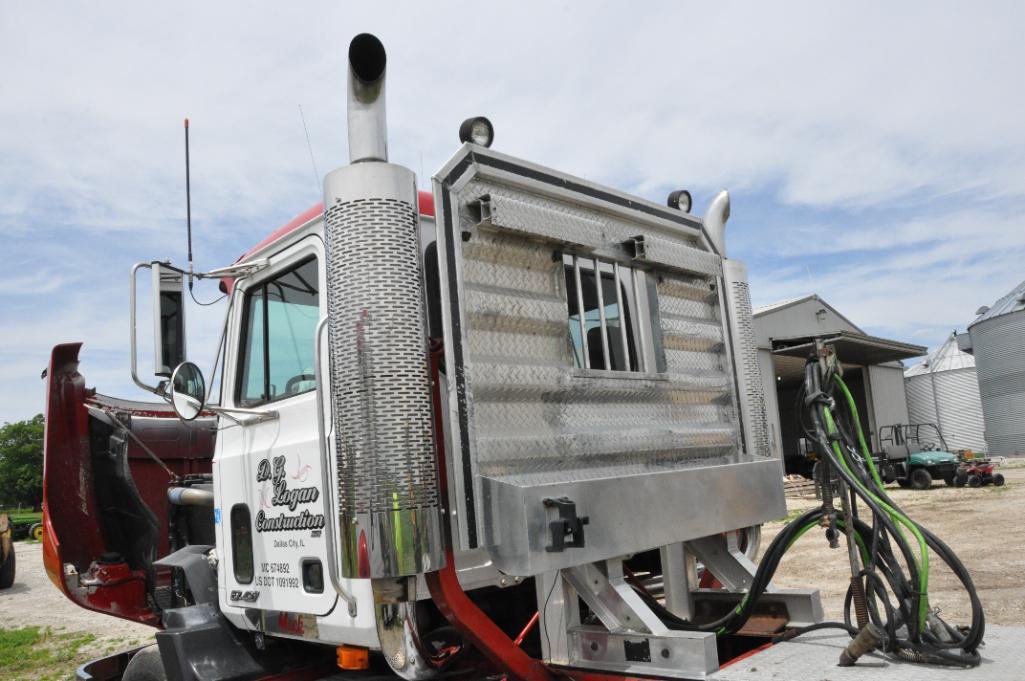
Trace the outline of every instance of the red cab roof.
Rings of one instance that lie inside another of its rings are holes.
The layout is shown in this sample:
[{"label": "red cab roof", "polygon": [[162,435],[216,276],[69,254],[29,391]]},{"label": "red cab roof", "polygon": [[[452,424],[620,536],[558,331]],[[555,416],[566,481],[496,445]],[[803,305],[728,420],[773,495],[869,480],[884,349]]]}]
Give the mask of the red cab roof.
[{"label": "red cab roof", "polygon": [[[269,245],[281,239],[305,224],[323,214],[323,203],[318,203],[295,217],[288,223],[274,231],[249,250],[235,262],[241,261]],[[419,212],[421,216],[435,217],[433,194],[425,191],[418,191]]]},{"label": "red cab roof", "polygon": [[[301,213],[284,225],[274,231],[236,260],[237,263],[244,260],[268,246],[282,239],[305,224],[322,215],[324,211],[322,201]],[[421,217],[435,217],[433,193],[425,191],[418,191],[418,207]],[[230,293],[233,283],[233,278],[224,278],[221,282],[221,290],[226,293]]]}]

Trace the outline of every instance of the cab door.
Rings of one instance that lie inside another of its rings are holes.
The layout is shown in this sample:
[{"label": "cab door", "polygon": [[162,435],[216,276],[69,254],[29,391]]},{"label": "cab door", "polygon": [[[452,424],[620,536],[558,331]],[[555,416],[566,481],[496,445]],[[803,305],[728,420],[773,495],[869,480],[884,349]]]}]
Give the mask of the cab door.
[{"label": "cab door", "polygon": [[[338,598],[327,577],[328,555],[324,532],[331,496],[324,493],[318,434],[315,365],[316,330],[325,308],[321,287],[324,280],[322,239],[313,234],[270,258],[271,266],[239,284],[232,324],[237,331],[224,378],[224,403],[274,417],[262,420],[240,415],[241,425],[223,419],[218,445],[219,510],[224,562],[222,605],[312,615],[328,614]],[[271,619],[274,625],[297,628],[279,633],[309,636],[316,633],[302,631],[304,619],[284,616]]]}]

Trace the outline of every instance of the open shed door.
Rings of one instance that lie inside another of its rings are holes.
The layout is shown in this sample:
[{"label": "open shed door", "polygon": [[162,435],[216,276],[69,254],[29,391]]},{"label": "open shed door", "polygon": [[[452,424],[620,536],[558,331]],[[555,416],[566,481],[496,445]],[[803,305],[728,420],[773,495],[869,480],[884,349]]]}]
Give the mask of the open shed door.
[{"label": "open shed door", "polygon": [[473,145],[465,145],[434,179],[451,440],[447,444],[450,504],[459,528],[454,541],[462,550],[484,545],[503,573],[526,576],[757,524],[785,513],[779,462],[770,458],[757,376],[746,284],[730,285],[739,262],[725,260],[711,247],[698,218]]}]

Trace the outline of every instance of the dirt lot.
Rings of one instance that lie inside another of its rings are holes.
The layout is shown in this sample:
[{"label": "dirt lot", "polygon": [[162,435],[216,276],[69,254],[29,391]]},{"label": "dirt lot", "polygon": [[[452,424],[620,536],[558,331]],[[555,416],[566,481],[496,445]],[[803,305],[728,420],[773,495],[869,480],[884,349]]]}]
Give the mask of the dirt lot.
[{"label": "dirt lot", "polygon": [[[987,623],[1025,626],[1025,529],[1022,525],[1022,511],[1025,507],[1025,461],[1018,460],[1002,468],[1007,484],[1000,488],[989,486],[978,489],[945,487],[942,482],[925,491],[904,490],[893,484],[890,495],[911,517],[943,539],[963,561],[973,578],[984,608]],[[820,589],[827,619],[839,619],[850,574],[843,540],[837,550],[830,549],[822,534],[812,530],[783,557],[774,582],[783,587],[811,587]],[[931,553],[929,590],[931,603],[940,608],[944,619],[955,624],[969,623],[969,603],[954,575]],[[791,513],[818,505],[815,499],[787,499]],[[778,522],[767,525],[762,535],[764,548],[784,525]]]},{"label": "dirt lot", "polygon": [[[892,497],[914,518],[942,537],[964,561],[976,582],[989,623],[1025,625],[1025,551],[1021,550],[1025,533],[1019,520],[1025,504],[1025,460],[1015,467],[1004,468],[1007,484],[1003,488],[957,489],[939,485],[922,492],[892,488]],[[0,679],[71,678],[75,667],[87,659],[134,646],[152,638],[153,629],[78,608],[65,598],[49,581],[42,567],[40,543],[16,543],[18,567],[15,587],[0,593],[0,627],[35,626],[52,628],[53,659],[44,668],[47,673],[21,673],[0,668]],[[782,560],[775,582],[784,587],[812,587],[820,589],[827,618],[839,618],[848,579],[845,548],[831,550],[819,532],[809,532]],[[930,591],[933,603],[941,608],[948,622],[968,623],[968,604],[952,574],[942,567],[933,570]],[[788,499],[790,512],[815,506],[814,499]],[[762,544],[766,547],[783,525],[779,522],[767,525]]]}]

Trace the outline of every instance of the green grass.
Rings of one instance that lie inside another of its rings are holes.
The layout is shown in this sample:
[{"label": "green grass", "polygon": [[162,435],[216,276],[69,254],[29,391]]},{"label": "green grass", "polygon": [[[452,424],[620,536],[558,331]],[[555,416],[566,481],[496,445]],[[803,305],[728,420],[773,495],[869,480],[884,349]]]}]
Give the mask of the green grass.
[{"label": "green grass", "polygon": [[81,649],[97,640],[94,634],[81,632],[69,633],[56,632],[48,627],[29,626],[14,628],[0,628],[0,677],[12,681],[23,679],[37,679],[49,681],[74,677],[75,669],[93,655]]}]

